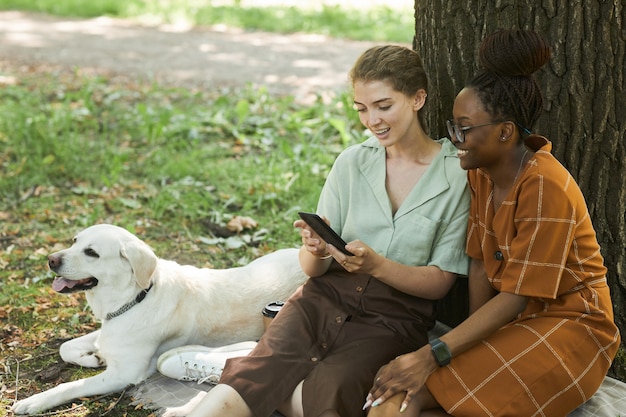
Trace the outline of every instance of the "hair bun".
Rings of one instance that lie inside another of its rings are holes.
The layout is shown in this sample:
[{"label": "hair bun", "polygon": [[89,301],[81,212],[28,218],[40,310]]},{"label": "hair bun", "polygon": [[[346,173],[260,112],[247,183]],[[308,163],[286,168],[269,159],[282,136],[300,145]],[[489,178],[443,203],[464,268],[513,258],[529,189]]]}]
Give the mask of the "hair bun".
[{"label": "hair bun", "polygon": [[491,34],[484,38],[480,45],[479,52],[479,64],[487,70],[502,76],[530,76],[548,62],[551,54],[550,47],[546,41],[534,31],[517,29],[504,29]]}]

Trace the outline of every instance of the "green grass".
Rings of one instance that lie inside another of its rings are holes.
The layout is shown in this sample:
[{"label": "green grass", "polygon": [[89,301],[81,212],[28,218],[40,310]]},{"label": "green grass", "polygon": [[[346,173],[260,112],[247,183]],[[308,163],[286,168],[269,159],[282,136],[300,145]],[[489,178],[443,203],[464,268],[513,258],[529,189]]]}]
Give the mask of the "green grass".
[{"label": "green grass", "polygon": [[[267,92],[247,89],[202,93],[153,85],[134,88],[110,85],[105,79],[72,77],[59,81],[50,76],[23,80],[21,84],[3,87],[0,98],[0,145],[1,171],[0,196],[11,218],[28,212],[32,221],[53,225],[62,224],[80,227],[108,219],[120,221],[132,227],[146,217],[168,226],[181,226],[195,234],[203,234],[198,222],[205,218],[218,223],[233,215],[254,214],[263,228],[272,225],[272,233],[265,239],[271,242],[283,242],[294,234],[290,227],[275,227],[293,217],[297,210],[314,208],[320,186],[336,154],[361,134],[359,124],[346,96],[341,96],[328,106],[319,102],[309,106],[298,106],[291,97],[270,97]],[[41,202],[55,211],[41,211]],[[73,213],[64,219],[54,215],[60,213]]]},{"label": "green grass", "polygon": [[[347,95],[341,95],[329,104],[298,105],[292,97],[271,97],[267,92],[246,88],[204,92],[154,85],[116,85],[107,79],[73,73],[22,74],[5,70],[1,75],[17,77],[17,84],[0,86],[0,205],[0,351],[0,387],[4,386],[1,403],[6,409],[13,401],[16,386],[20,398],[90,372],[60,364],[57,352],[60,341],[88,332],[97,327],[81,295],[61,296],[49,289],[52,277],[46,266],[46,255],[69,245],[73,234],[90,225],[103,222],[124,226],[149,243],[160,256],[199,266],[228,267],[240,265],[277,248],[298,246],[300,237],[292,225],[299,210],[314,210],[323,181],[338,152],[361,139],[361,127]],[[61,406],[63,416],[101,415],[104,409],[112,407],[111,416],[148,416],[149,410],[133,411],[119,395],[90,400],[71,412]],[[233,216],[252,217],[259,226],[230,236],[222,231]],[[56,379],[42,381],[40,373],[61,367]]]},{"label": "green grass", "polygon": [[411,43],[414,33],[414,20],[412,3],[408,2],[406,7],[400,10],[385,6],[349,8],[306,1],[302,0],[302,6],[294,7],[279,6],[269,7],[241,7],[236,0],[230,5],[211,5],[211,1],[189,0],[166,0],[156,1],[134,0],[94,0],[90,1],[70,0],[0,0],[0,9],[33,11],[62,16],[87,18],[105,16],[136,19],[153,24],[166,23],[181,23],[197,26],[210,26],[219,24],[246,29],[283,33],[303,32],[327,35],[332,37],[356,40]]}]

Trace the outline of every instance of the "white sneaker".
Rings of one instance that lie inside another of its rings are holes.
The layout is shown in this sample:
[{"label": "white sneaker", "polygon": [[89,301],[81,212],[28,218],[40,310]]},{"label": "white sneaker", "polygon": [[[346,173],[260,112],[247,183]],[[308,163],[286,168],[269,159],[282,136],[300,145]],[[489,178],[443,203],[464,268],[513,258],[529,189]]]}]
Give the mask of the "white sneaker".
[{"label": "white sneaker", "polygon": [[256,346],[257,342],[251,341],[247,341],[219,347],[209,347],[198,345],[191,345],[175,348],[163,353],[159,358],[157,364],[158,371],[165,376],[182,381],[195,381],[199,384],[203,383],[216,384],[219,382],[226,360],[233,357],[245,356]]}]

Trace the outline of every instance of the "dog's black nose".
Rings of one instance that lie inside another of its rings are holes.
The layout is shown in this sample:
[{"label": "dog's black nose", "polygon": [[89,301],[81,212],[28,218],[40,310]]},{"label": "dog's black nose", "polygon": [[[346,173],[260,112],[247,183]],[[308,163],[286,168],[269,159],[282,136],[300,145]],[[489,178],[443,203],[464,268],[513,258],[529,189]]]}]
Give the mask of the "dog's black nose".
[{"label": "dog's black nose", "polygon": [[48,265],[50,269],[54,270],[60,266],[61,262],[61,258],[58,256],[53,255],[49,255],[48,258]]}]

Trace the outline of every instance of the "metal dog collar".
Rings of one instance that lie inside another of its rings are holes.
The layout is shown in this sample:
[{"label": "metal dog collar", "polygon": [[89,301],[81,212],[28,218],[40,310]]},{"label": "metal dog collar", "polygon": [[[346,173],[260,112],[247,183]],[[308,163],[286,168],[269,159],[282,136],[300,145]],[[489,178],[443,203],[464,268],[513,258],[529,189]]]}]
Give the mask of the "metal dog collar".
[{"label": "metal dog collar", "polygon": [[106,315],[105,320],[109,320],[119,316],[123,314],[142,301],[153,286],[152,282],[149,287],[143,290],[137,295],[133,301],[127,303],[122,306],[117,310]]}]

